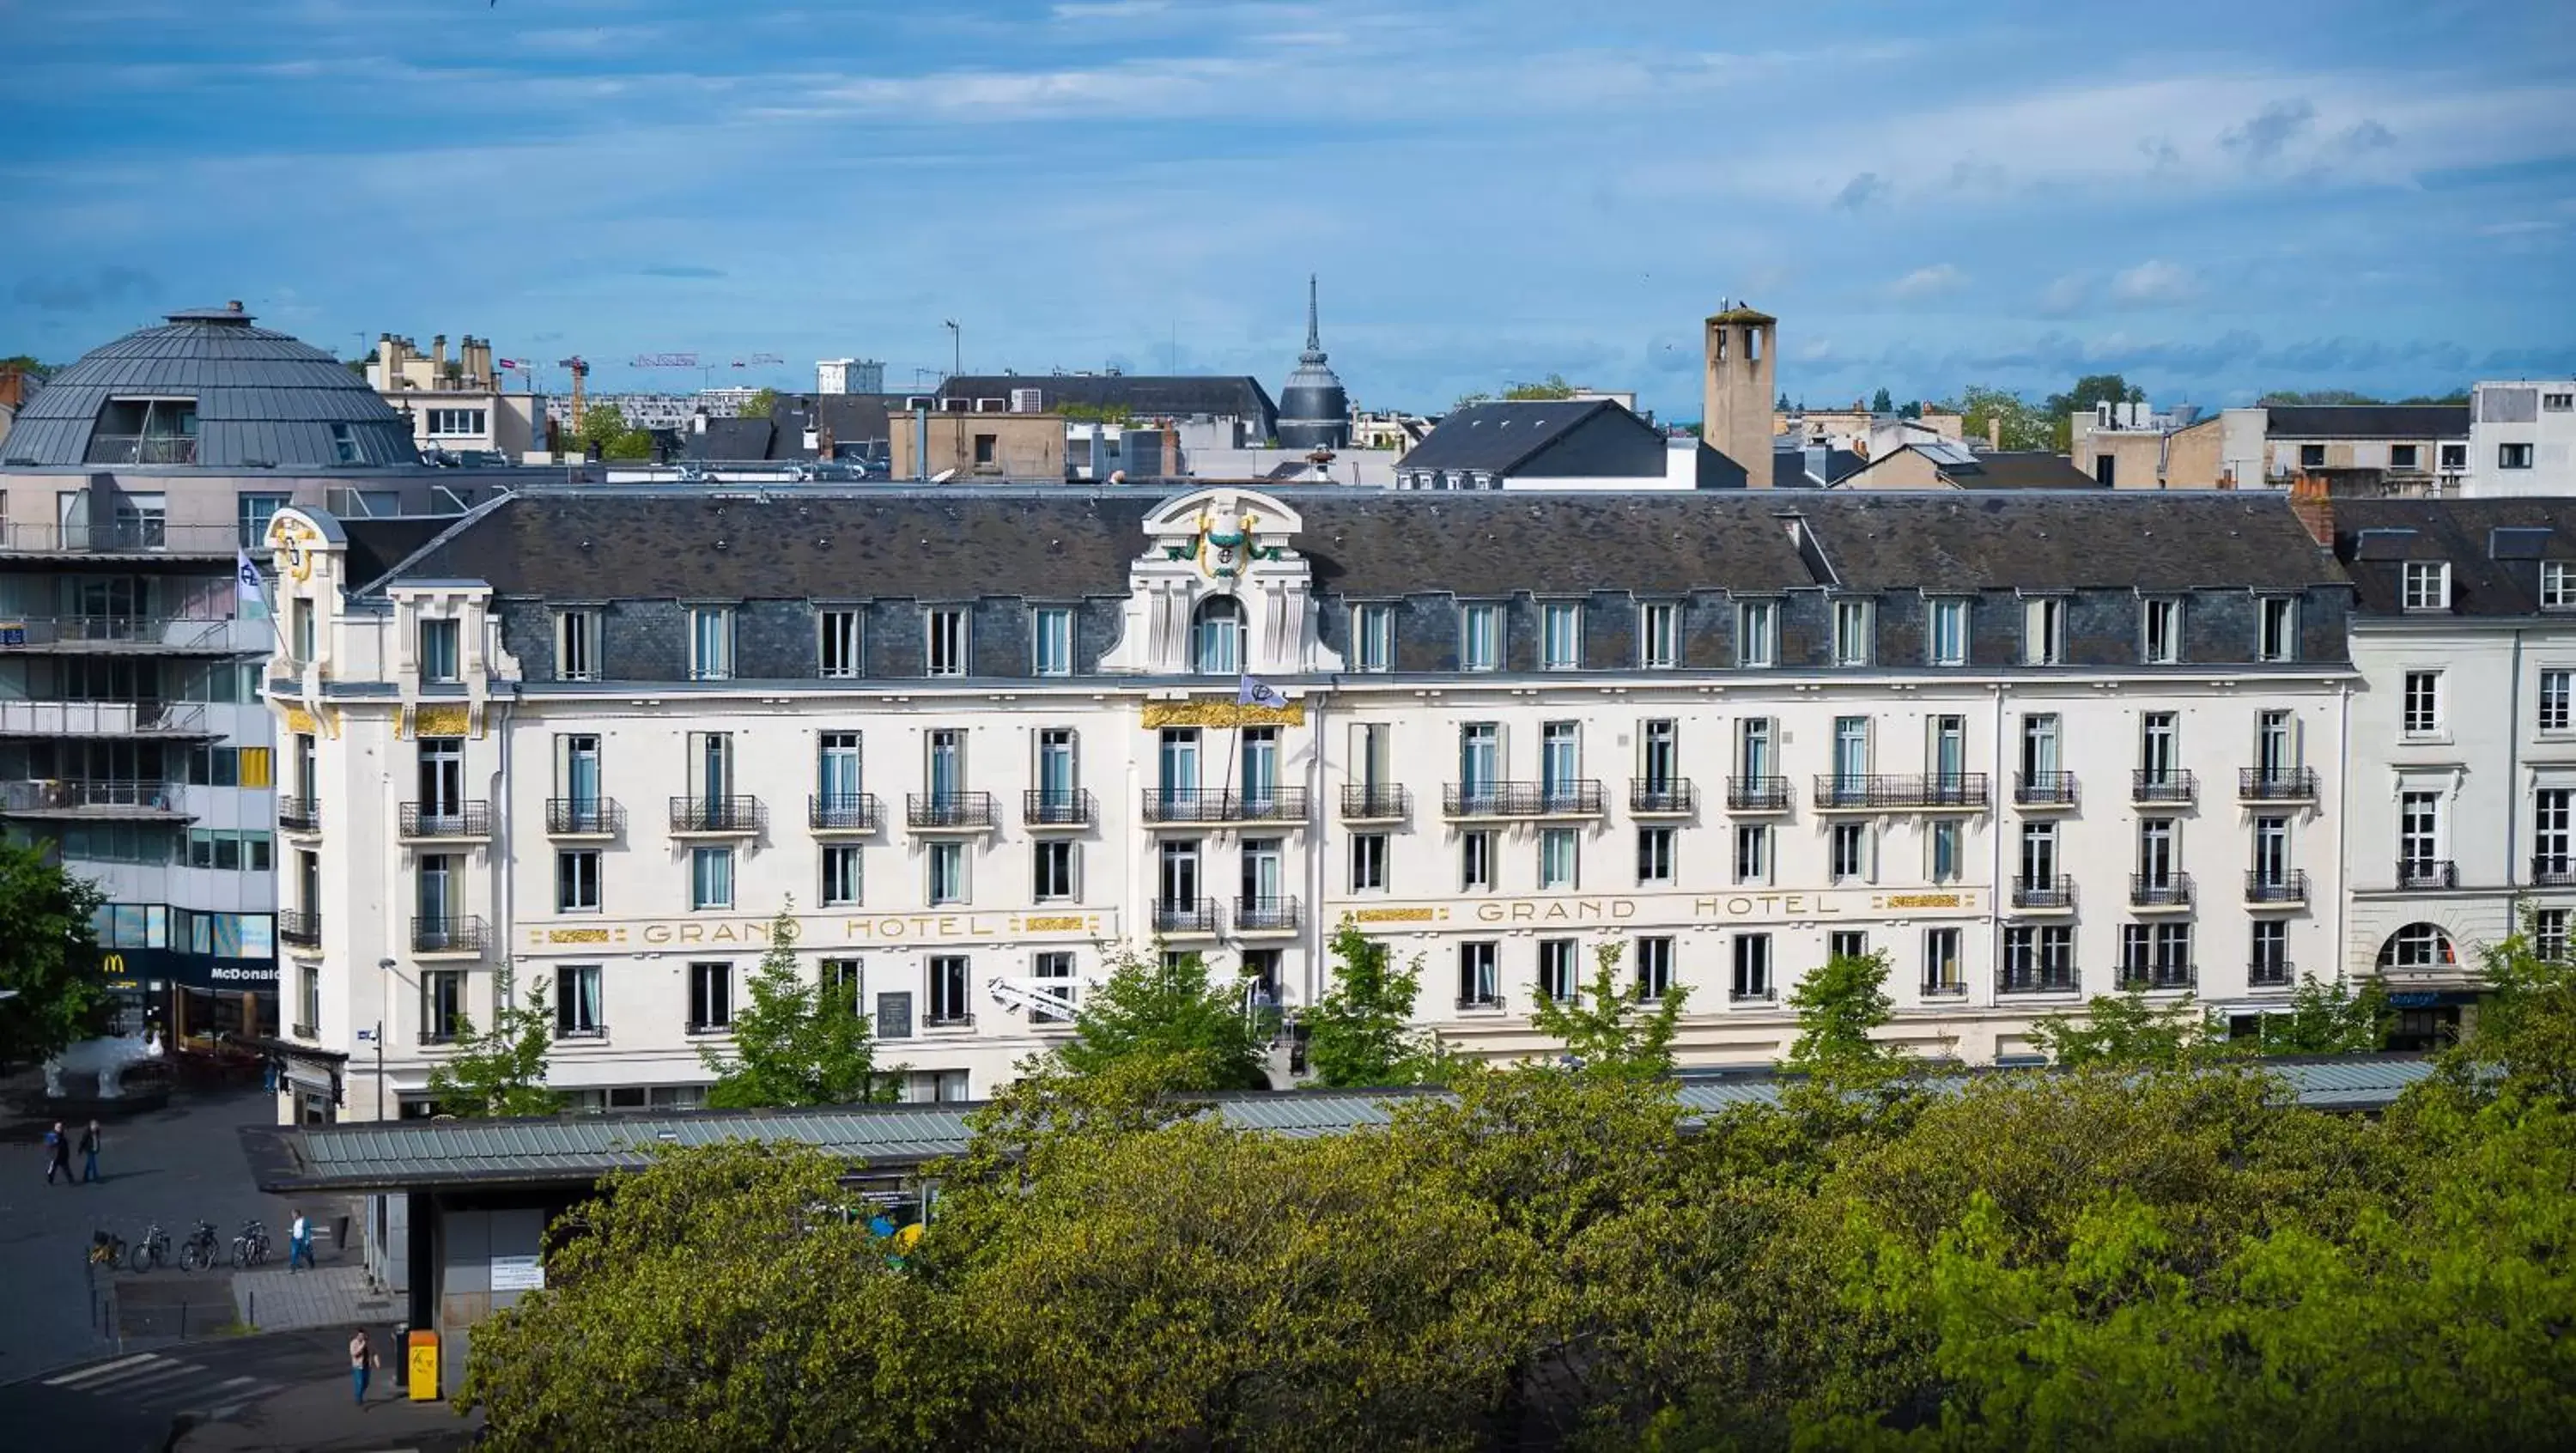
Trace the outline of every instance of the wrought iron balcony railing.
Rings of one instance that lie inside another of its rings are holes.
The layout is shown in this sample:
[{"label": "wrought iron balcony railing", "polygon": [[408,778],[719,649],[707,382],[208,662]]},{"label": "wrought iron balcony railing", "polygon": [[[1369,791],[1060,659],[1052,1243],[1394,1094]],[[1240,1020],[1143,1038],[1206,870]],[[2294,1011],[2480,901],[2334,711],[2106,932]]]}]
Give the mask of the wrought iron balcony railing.
[{"label": "wrought iron balcony railing", "polygon": [[674,834],[720,835],[753,834],[761,830],[766,814],[760,799],[751,795],[721,796],[674,796],[669,799],[669,831]]},{"label": "wrought iron balcony railing", "polygon": [[623,808],[616,800],[602,797],[549,798],[546,805],[548,834],[559,836],[614,836],[625,831],[626,817]]},{"label": "wrought iron balcony railing", "polygon": [[399,832],[403,838],[428,840],[485,838],[491,836],[491,818],[488,801],[478,799],[440,802],[404,802],[399,808]]}]

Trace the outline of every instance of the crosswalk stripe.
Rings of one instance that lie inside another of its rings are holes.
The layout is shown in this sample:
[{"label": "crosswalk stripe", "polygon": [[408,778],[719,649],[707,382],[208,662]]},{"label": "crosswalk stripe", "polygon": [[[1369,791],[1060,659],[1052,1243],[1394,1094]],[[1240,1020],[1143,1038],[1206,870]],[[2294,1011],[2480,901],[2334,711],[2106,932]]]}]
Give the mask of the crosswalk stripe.
[{"label": "crosswalk stripe", "polygon": [[222,1388],[230,1388],[255,1381],[253,1375],[242,1375],[227,1380],[218,1386]]},{"label": "crosswalk stripe", "polygon": [[[214,1421],[230,1420],[253,1402],[282,1390],[283,1385],[274,1383],[262,1383],[252,1387],[241,1389],[241,1396],[212,1410],[207,1416]],[[242,1378],[235,1382],[250,1382],[250,1378]]]},{"label": "crosswalk stripe", "polygon": [[138,1364],[160,1360],[157,1353],[141,1353],[44,1379],[44,1386],[76,1386],[114,1371]]},{"label": "crosswalk stripe", "polygon": [[120,1396],[148,1390],[162,1390],[157,1386],[204,1371],[195,1364],[166,1363],[158,1367],[135,1370],[134,1374],[119,1376],[83,1387],[77,1390],[104,1396]]}]

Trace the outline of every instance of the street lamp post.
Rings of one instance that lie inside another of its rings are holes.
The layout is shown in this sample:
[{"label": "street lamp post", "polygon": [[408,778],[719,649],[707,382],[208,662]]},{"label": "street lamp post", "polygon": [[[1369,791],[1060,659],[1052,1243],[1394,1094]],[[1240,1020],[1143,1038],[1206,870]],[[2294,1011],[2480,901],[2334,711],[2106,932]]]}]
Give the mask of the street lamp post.
[{"label": "street lamp post", "polygon": [[390,957],[379,958],[380,982],[380,998],[379,1015],[375,1029],[376,1069],[376,1119],[380,1122],[385,1118],[384,1019],[384,994],[396,965],[395,960]]},{"label": "street lamp post", "polygon": [[953,319],[944,320],[944,325],[952,336],[952,382],[962,371],[962,336],[959,323]]}]

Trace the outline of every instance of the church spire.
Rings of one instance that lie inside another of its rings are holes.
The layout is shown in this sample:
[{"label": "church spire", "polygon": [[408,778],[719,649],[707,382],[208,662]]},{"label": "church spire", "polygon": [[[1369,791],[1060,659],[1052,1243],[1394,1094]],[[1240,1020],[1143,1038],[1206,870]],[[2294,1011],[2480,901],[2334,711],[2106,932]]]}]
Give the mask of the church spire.
[{"label": "church spire", "polygon": [[1317,298],[1317,277],[1310,272],[1309,287],[1308,332],[1302,361],[1321,362],[1325,356],[1320,346]]}]

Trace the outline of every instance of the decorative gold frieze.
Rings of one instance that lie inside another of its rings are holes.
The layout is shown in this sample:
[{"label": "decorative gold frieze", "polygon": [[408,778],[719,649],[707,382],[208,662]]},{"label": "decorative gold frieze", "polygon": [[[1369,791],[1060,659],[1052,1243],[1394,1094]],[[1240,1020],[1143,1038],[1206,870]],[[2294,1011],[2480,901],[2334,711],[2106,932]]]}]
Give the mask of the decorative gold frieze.
[{"label": "decorative gold frieze", "polygon": [[1285,708],[1270,708],[1227,701],[1155,702],[1145,704],[1142,710],[1142,724],[1145,728],[1180,727],[1217,728],[1278,725],[1301,726],[1305,724],[1304,702],[1293,700]]}]

